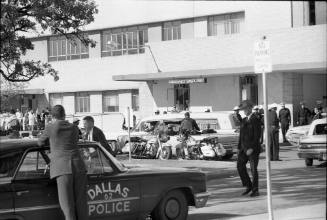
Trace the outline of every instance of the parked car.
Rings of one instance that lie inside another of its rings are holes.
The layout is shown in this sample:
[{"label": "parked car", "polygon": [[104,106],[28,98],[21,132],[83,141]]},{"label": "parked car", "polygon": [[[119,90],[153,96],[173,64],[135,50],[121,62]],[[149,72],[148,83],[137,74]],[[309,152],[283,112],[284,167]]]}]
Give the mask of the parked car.
[{"label": "parked car", "polygon": [[[287,132],[285,136],[286,136],[287,141],[292,145],[298,147],[300,139],[304,136],[306,135],[309,130],[310,126],[310,123],[309,125],[299,126],[290,128]],[[322,117],[325,118],[327,117],[327,115],[326,113],[322,113]]]},{"label": "parked car", "polygon": [[326,155],[327,139],[327,118],[322,118],[324,119],[318,119],[312,122],[309,129],[308,133],[300,139],[299,144],[298,150],[298,154],[299,158],[304,158],[306,166],[312,166],[313,164],[313,160],[326,161],[327,159]]},{"label": "parked car", "polygon": [[[206,184],[206,175],[197,169],[167,168],[154,169],[156,168],[127,167],[118,161],[99,144],[95,142],[79,142],[80,152],[85,161],[87,168],[88,183],[87,190],[89,219],[144,219],[150,215],[157,219],[186,219],[188,214],[188,206],[194,206],[198,208],[205,206],[209,195]],[[56,181],[49,178],[49,147],[38,147],[36,139],[7,139],[0,142],[0,219],[8,219],[59,220],[64,218],[59,206]]]},{"label": "parked car", "polygon": [[[232,116],[232,112],[226,111],[221,112],[199,113],[191,113],[191,117],[195,119],[201,130],[199,134],[191,135],[192,141],[189,143],[195,144],[193,143],[201,144],[202,140],[208,137],[216,137],[217,139],[216,143],[225,149],[224,159],[230,159],[235,153],[237,149],[239,134],[238,130],[234,123]],[[151,139],[155,136],[154,132],[156,128],[156,126],[162,122],[168,127],[171,127],[172,131],[170,136],[170,140],[166,143],[171,145],[172,155],[176,155],[176,145],[180,143],[178,139],[179,130],[181,122],[184,118],[184,114],[178,113],[162,115],[156,115],[145,118],[141,120],[131,132],[131,137],[139,137],[145,139]],[[118,148],[124,153],[128,153],[129,151],[128,135],[127,133],[117,137]],[[216,133],[203,134],[202,131],[206,129],[209,123],[211,129],[215,131]],[[133,147],[133,144],[130,145]]]}]

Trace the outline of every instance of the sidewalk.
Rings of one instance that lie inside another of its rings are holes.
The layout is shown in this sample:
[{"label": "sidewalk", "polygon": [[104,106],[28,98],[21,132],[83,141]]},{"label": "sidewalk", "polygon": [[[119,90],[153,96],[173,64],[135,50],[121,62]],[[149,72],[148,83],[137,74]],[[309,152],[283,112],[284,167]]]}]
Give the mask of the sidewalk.
[{"label": "sidewalk", "polygon": [[[326,204],[316,204],[318,205],[314,205],[300,206],[295,208],[279,209],[273,211],[274,219],[275,220],[325,220],[326,218]],[[232,218],[234,220],[268,220],[268,213],[263,214],[251,215],[242,217]]]}]

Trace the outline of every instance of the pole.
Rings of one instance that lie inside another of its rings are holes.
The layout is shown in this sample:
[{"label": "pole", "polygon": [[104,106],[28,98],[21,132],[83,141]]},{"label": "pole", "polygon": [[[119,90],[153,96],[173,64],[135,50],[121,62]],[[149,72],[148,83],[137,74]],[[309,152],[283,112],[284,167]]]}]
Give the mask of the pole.
[{"label": "pole", "polygon": [[267,97],[267,88],[266,83],[267,85],[266,72],[264,71],[262,72],[263,88],[264,110],[264,132],[265,140],[266,164],[266,169],[267,189],[267,194],[268,206],[268,210],[269,220],[273,220],[272,200],[271,183],[271,175],[270,170],[271,172],[270,161],[270,150],[269,143],[268,138],[269,140],[268,127],[268,116]]},{"label": "pole", "polygon": [[129,145],[129,162],[131,162],[131,145],[130,130],[130,109],[131,108],[127,107],[127,119],[128,133],[128,137],[129,143],[128,141]]}]

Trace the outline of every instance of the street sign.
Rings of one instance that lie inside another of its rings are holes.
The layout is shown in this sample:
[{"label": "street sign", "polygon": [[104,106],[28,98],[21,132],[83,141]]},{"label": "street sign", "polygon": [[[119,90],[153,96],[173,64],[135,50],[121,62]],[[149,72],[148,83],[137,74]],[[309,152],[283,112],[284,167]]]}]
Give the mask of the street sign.
[{"label": "street sign", "polygon": [[194,79],[183,79],[169,80],[169,84],[185,84],[200,83],[205,83],[207,82],[206,78],[196,78]]},{"label": "street sign", "polygon": [[272,66],[270,52],[270,45],[269,41],[265,40],[261,40],[257,42],[255,42],[254,47],[254,71],[255,73],[272,72]]}]

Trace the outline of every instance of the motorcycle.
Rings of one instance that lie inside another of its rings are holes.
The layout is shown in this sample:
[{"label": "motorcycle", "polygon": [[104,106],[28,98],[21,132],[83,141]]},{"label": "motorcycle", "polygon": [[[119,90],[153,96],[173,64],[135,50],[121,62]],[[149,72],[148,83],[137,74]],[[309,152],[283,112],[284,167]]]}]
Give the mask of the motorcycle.
[{"label": "motorcycle", "polygon": [[223,159],[223,158],[226,154],[226,150],[220,142],[219,144],[218,137],[207,137],[200,141],[201,149],[201,150],[203,154],[203,159],[209,160],[210,159],[215,159],[215,160],[219,159]]},{"label": "motorcycle", "polygon": [[158,159],[165,160],[170,159],[172,154],[171,147],[167,142],[167,140],[161,139],[158,135],[154,137],[153,137],[148,140],[146,140],[142,138],[134,138],[133,142],[131,144],[133,145],[131,149],[133,149],[131,153],[132,154],[132,158],[143,159]]},{"label": "motorcycle", "polygon": [[189,159],[196,160],[203,159],[203,154],[201,148],[201,147],[194,138],[190,136],[190,132],[188,131],[183,131],[177,139],[180,143],[176,145],[176,154],[178,159]]}]

